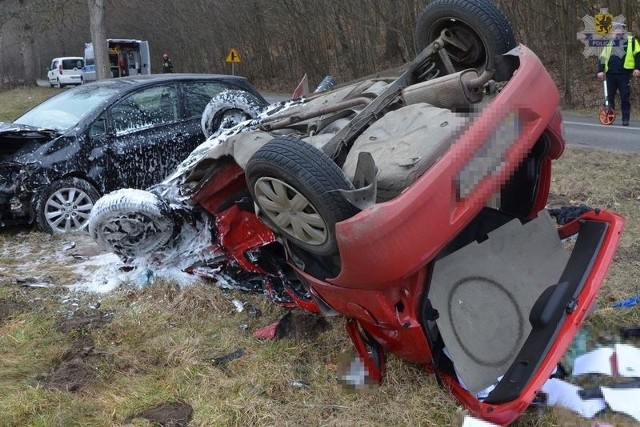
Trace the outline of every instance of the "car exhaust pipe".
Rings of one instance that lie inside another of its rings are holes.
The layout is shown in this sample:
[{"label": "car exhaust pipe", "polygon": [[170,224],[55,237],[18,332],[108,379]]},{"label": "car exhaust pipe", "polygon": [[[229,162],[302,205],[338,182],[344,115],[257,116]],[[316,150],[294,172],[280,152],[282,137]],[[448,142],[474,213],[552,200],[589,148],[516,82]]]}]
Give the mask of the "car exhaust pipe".
[{"label": "car exhaust pipe", "polygon": [[401,92],[402,99],[406,105],[421,103],[427,103],[440,108],[453,109],[461,109],[468,108],[470,104],[481,102],[483,95],[482,89],[485,83],[489,81],[492,75],[492,71],[485,71],[480,77],[473,68],[444,76],[439,78],[426,81],[406,87]]}]

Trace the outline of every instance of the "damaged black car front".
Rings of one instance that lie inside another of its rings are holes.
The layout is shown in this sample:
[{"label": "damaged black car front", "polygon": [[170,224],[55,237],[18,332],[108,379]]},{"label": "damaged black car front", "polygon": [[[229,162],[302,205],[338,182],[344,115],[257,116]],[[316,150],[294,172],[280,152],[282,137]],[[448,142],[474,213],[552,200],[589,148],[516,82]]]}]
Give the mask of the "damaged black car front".
[{"label": "damaged black car front", "polygon": [[61,233],[84,229],[93,205],[102,194],[121,188],[146,188],[160,181],[205,139],[201,123],[203,111],[213,97],[226,90],[244,91],[261,106],[267,103],[246,80],[238,76],[182,74],[167,74],[103,80],[63,91],[29,111],[11,123],[0,123],[0,226],[24,223],[36,223],[41,230],[51,233]]},{"label": "damaged black car front", "polygon": [[11,123],[0,123],[0,226],[37,222],[40,229],[49,232],[75,231],[84,227],[90,211],[100,192],[91,177],[97,177],[100,162],[92,162],[92,151],[87,139],[85,122],[94,118],[92,114],[100,108],[113,93],[105,89],[74,92],[68,91],[48,100],[29,111]]}]

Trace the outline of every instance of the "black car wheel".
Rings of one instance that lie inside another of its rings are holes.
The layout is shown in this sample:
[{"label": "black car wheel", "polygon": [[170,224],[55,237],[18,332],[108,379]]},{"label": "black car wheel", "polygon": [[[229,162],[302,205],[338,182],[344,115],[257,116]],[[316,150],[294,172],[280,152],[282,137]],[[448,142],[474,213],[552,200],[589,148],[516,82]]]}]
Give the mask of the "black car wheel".
[{"label": "black car wheel", "polygon": [[38,195],[36,202],[36,220],[40,229],[49,233],[61,233],[77,231],[85,228],[88,222],[90,214],[94,204],[99,198],[99,192],[88,182],[78,178],[68,178],[53,182],[42,190]]},{"label": "black car wheel", "polygon": [[201,122],[201,126],[204,134],[207,138],[226,129],[230,128],[245,120],[256,118],[261,111],[263,107],[256,97],[249,93],[241,90],[227,90],[213,97],[207,105],[202,115]]},{"label": "black car wheel", "polygon": [[421,51],[438,37],[444,29],[448,29],[460,41],[467,45],[467,49],[461,49],[451,46],[446,47],[454,67],[458,71],[473,68],[480,73],[487,68],[494,68],[495,56],[503,54],[513,49],[516,45],[513,29],[507,18],[491,0],[433,0],[424,10],[418,20],[415,30],[415,38],[416,48]]},{"label": "black car wheel", "polygon": [[169,204],[155,194],[142,190],[125,189],[113,192],[102,197],[95,205],[90,218],[88,228],[90,236],[105,249],[128,258],[135,258],[149,253],[166,244],[172,237],[175,225]]},{"label": "black car wheel", "polygon": [[338,250],[335,232],[335,224],[354,215],[358,211],[343,198],[337,189],[353,189],[351,182],[347,179],[342,171],[332,160],[319,150],[295,137],[279,137],[264,145],[252,156],[246,167],[246,173],[248,188],[264,219],[276,232],[293,244],[315,255],[328,256],[337,254]]}]

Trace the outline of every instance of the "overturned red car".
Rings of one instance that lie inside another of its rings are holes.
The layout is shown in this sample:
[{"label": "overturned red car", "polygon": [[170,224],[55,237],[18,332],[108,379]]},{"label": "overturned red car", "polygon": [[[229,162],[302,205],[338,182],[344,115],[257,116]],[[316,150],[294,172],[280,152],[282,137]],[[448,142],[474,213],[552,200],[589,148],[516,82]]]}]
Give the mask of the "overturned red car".
[{"label": "overturned red car", "polygon": [[347,316],[347,328],[358,355],[346,380],[355,386],[383,379],[386,353],[393,353],[430,371],[477,417],[507,425],[531,404],[545,381],[549,378],[591,307],[615,253],[624,221],[617,213],[592,209],[559,226],[545,208],[551,181],[551,165],[564,151],[558,91],[549,73],[531,50],[515,43],[512,27],[491,1],[434,0],[423,12],[415,29],[420,54],[407,66],[320,91],[306,97],[272,105],[259,112],[246,107],[241,95],[224,95],[212,100],[202,126],[217,120],[221,130],[198,147],[168,179],[147,190],[119,190],[100,199],[93,209],[88,229],[95,240],[130,263],[173,264],[197,273],[221,277],[264,292],[279,303],[328,316]]}]

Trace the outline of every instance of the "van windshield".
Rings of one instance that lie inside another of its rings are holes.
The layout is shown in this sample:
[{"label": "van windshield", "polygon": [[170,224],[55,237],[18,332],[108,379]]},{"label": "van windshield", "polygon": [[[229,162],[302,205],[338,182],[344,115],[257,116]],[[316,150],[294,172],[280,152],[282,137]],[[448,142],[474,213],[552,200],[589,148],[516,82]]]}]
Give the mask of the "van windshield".
[{"label": "van windshield", "polygon": [[55,96],[40,104],[14,121],[14,123],[28,125],[40,128],[49,129],[53,129],[59,132],[64,132],[78,125],[81,120],[98,109],[108,99],[114,96],[115,92],[110,86],[95,85],[82,85],[72,89],[67,90]]}]

